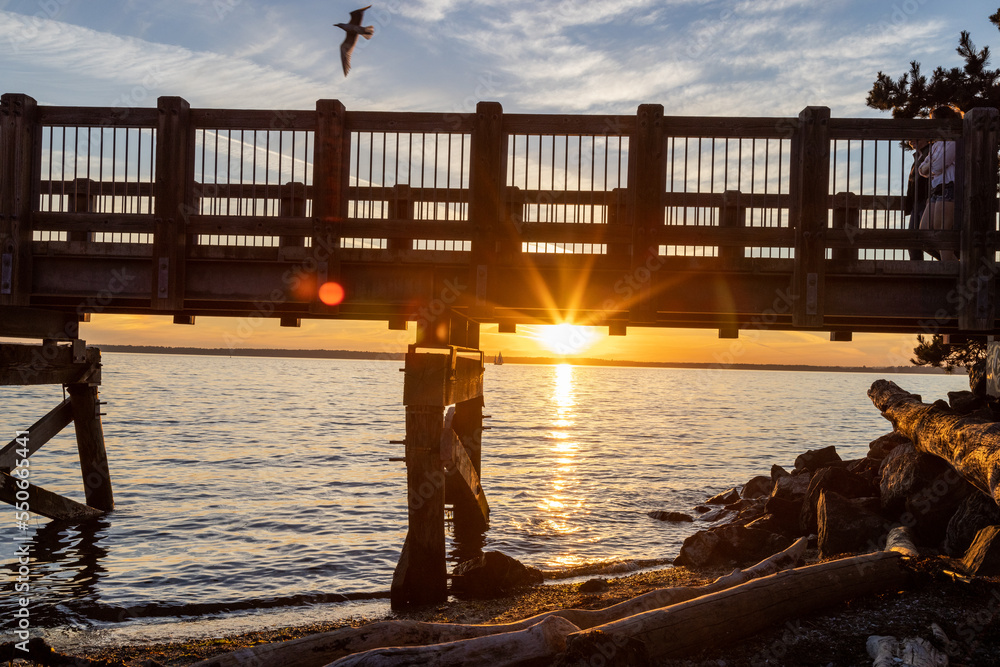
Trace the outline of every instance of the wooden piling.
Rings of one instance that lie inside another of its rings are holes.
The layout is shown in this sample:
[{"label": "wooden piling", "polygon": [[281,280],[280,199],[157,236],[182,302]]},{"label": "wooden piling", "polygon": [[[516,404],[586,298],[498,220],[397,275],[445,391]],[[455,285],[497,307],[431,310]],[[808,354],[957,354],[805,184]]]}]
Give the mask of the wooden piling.
[{"label": "wooden piling", "polygon": [[[406,445],[408,532],[391,586],[391,605],[396,608],[438,603],[447,599],[447,579],[444,518],[447,486],[450,501],[455,507],[456,524],[482,531],[487,524],[489,509],[480,483],[482,415],[482,352],[453,346],[429,348],[412,344],[405,358],[404,401],[406,411]],[[456,405],[446,422],[443,417],[445,406]]]},{"label": "wooden piling", "polygon": [[86,500],[88,505],[98,510],[107,511],[115,509],[102,424],[100,416],[100,404],[98,398],[98,389],[95,384],[68,384],[66,388],[70,396]]}]

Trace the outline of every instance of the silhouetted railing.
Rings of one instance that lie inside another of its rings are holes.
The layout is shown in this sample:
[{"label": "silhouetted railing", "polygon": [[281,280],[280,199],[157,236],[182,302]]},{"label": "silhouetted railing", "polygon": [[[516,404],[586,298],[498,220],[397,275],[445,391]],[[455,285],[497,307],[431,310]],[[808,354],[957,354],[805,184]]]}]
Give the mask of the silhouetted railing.
[{"label": "silhouetted railing", "polygon": [[[636,115],[584,116],[505,114],[498,103],[483,102],[471,114],[351,112],[336,101],[320,100],[315,110],[273,111],[192,109],[181,98],[161,98],[156,109],[44,107],[25,95],[3,95],[2,280],[0,305],[79,308],[82,298],[101,291],[116,268],[141,276],[105,299],[104,312],[242,315],[269,299],[275,316],[413,320],[421,305],[438,299],[446,280],[465,286],[447,309],[478,322],[547,322],[565,319],[608,326],[618,334],[628,325],[716,327],[731,333],[767,312],[781,289],[792,295],[788,312],[778,312],[769,326],[840,330],[928,330],[928,317],[938,330],[992,331],[995,327],[995,274],[997,243],[997,111],[977,108],[959,120],[833,119],[825,107],[809,107],[796,118],[669,117],[659,105],[641,105]],[[902,203],[912,159],[902,140],[956,140],[960,158],[954,231],[910,231]],[[312,289],[291,288],[288,271],[313,287],[329,280],[343,284],[347,296],[340,305],[322,304]],[[961,262],[906,262],[909,248],[958,249]]]}]

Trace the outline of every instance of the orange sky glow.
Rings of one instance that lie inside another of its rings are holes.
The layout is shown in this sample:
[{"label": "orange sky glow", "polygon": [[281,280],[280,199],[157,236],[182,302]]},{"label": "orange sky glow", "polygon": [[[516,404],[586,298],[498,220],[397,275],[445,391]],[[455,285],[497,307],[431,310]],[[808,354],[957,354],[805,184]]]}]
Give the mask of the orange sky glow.
[{"label": "orange sky glow", "polygon": [[[558,356],[654,362],[688,362],[728,364],[794,364],[850,366],[908,366],[916,340],[914,335],[855,334],[852,342],[829,342],[829,333],[741,330],[739,339],[719,339],[715,330],[629,328],[627,336],[609,336],[604,327],[583,327],[519,325],[516,334],[498,333],[496,325],[483,325],[480,345],[489,358],[501,351],[506,356]],[[389,330],[385,322],[303,320],[301,328],[282,328],[274,318],[198,318],[194,326],[172,324],[170,316],[94,315],[90,323],[81,324],[81,334],[90,344],[121,345],[183,346],[211,348],[267,348],[343,350],[402,353],[415,337],[415,325],[411,322],[407,331]]]}]

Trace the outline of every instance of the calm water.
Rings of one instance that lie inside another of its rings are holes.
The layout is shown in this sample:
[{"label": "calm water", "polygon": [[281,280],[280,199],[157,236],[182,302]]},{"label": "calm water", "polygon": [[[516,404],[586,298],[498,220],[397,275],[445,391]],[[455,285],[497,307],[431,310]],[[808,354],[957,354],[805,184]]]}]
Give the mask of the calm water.
[{"label": "calm water", "polygon": [[[401,455],[404,431],[401,362],[137,355],[106,353],[102,396],[108,402],[104,424],[117,509],[97,522],[70,528],[33,517],[32,625],[66,641],[133,634],[144,639],[300,623],[387,609],[387,594],[406,528],[404,464],[389,459]],[[790,466],[800,451],[834,444],[845,458],[864,455],[868,442],[890,429],[864,392],[881,375],[514,365],[486,368],[486,409],[492,429],[484,434],[483,479],[493,513],[485,544],[548,571],[614,561],[670,561],[697,524],[664,524],[645,515],[652,509],[689,510],[708,496],[769,471],[772,462]],[[83,501],[71,427],[30,459],[33,482]],[[0,388],[0,432],[5,443],[61,400],[61,388]],[[1,627],[10,628],[13,579],[14,509],[0,506],[0,539],[9,595],[0,597]],[[898,375],[898,384],[931,400],[968,386],[964,376]]]}]

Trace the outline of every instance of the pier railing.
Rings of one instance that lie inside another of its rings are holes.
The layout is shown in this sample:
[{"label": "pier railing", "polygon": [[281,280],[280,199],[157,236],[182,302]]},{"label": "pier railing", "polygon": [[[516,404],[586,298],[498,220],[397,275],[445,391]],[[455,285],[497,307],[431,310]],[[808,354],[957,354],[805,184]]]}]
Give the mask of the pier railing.
[{"label": "pier railing", "polygon": [[[6,94],[2,106],[0,209],[0,305],[87,312],[168,313],[185,322],[199,314],[242,316],[262,311],[293,326],[301,317],[383,319],[398,328],[448,291],[448,311],[510,331],[517,323],[571,320],[623,332],[628,325],[716,327],[726,335],[751,326],[857,331],[994,331],[997,237],[997,111],[975,108],[962,120],[835,119],[821,106],[787,118],[670,117],[660,105],[641,105],[635,115],[582,116],[506,114],[498,103],[483,102],[470,114],[347,111],[338,101],[320,100],[312,110],[194,110],[181,98],[160,98],[155,110],[41,106],[25,95]],[[910,231],[902,207],[912,158],[900,142],[917,139],[954,140],[960,146],[954,231]],[[958,249],[959,262],[908,261],[909,248]],[[342,285],[345,296],[339,304],[322,303],[315,288],[329,281]]]}]

